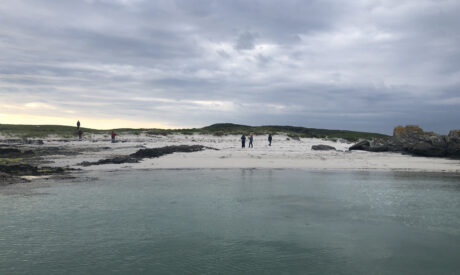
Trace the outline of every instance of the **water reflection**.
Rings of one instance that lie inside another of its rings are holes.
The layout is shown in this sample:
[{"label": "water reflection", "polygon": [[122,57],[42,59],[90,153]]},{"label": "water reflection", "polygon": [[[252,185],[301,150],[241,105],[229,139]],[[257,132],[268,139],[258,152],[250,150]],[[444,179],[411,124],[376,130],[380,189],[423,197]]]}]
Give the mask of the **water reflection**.
[{"label": "water reflection", "polygon": [[226,170],[169,170],[129,172],[115,172],[110,175],[100,174],[99,179],[90,185],[82,184],[54,185],[36,190],[53,195],[28,197],[0,196],[0,244],[0,274],[40,273],[44,274],[121,273],[149,274],[154,273],[299,273],[339,274],[402,273],[432,274],[453,273],[460,268],[460,263],[456,258],[460,251],[460,214],[459,177],[455,175],[421,174],[394,172],[336,172],[289,170],[230,169]]}]

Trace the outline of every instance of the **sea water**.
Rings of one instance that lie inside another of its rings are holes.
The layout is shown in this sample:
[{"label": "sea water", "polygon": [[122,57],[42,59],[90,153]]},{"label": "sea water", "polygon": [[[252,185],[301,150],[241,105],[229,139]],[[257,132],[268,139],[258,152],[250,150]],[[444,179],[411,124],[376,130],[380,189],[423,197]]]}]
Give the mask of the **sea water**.
[{"label": "sea water", "polygon": [[112,172],[100,173],[95,180],[71,184],[59,183],[36,189],[29,195],[0,195],[0,274],[340,274],[460,274],[460,175],[390,172],[328,172],[293,170],[262,170],[230,169],[226,170],[161,170]]}]

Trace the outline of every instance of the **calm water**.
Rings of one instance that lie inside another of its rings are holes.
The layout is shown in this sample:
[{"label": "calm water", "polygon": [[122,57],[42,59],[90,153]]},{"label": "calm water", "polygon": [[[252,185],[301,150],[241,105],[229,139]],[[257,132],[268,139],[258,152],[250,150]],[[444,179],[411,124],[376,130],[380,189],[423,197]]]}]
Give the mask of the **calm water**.
[{"label": "calm water", "polygon": [[0,195],[0,274],[105,274],[109,273],[130,274],[223,274],[259,273],[265,274],[460,274],[460,175],[377,172],[316,172],[296,170],[172,170],[100,173],[99,179],[87,183],[59,184],[33,190],[36,195]]}]

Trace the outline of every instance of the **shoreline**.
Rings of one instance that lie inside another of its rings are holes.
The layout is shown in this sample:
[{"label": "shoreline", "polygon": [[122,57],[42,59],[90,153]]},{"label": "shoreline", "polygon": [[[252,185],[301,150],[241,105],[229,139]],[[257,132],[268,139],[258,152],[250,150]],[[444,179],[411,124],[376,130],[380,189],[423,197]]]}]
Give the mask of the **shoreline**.
[{"label": "shoreline", "polygon": [[344,172],[355,172],[384,173],[405,173],[430,174],[451,175],[455,175],[460,176],[460,171],[431,170],[401,169],[394,169],[358,168],[346,168],[342,169],[334,168],[309,168],[275,167],[213,167],[200,167],[192,168],[194,167],[184,168],[130,168],[127,167],[123,168],[102,170],[104,169],[92,170],[81,170],[73,172],[72,175],[76,175],[76,173],[113,173],[118,172],[141,171],[180,171],[211,170],[213,171],[218,170],[226,171],[229,170],[249,170],[247,171],[256,170],[294,170],[298,171],[319,172],[335,172],[339,173]]},{"label": "shoreline", "polygon": [[[112,144],[106,135],[92,135],[81,141],[74,139],[57,139],[53,137],[42,139],[43,144],[2,144],[8,148],[17,148],[23,151],[33,151],[38,153],[30,159],[32,163],[44,166],[67,169],[69,176],[78,176],[78,171],[93,171],[106,172],[120,170],[174,170],[197,169],[287,169],[315,171],[399,172],[420,173],[460,174],[460,160],[444,158],[422,157],[390,152],[347,151],[354,144],[340,140],[335,141],[316,138],[307,138],[293,139],[286,135],[274,135],[272,146],[268,146],[267,136],[255,136],[254,148],[240,148],[239,136],[233,135],[222,136],[202,135],[187,135],[178,134],[162,136],[128,135],[119,137],[118,142]],[[79,165],[83,162],[96,162],[103,159],[126,156],[143,149],[158,148],[175,145],[200,145],[206,147],[219,149],[215,150],[206,149],[202,151],[181,153],[174,153],[155,158],[144,158],[135,163],[109,164],[86,166]],[[338,150],[326,151],[316,151],[311,149],[313,145],[326,145],[334,147]],[[0,145],[3,140],[0,136]]]},{"label": "shoreline", "polygon": [[387,174],[390,177],[406,176],[427,179],[434,177],[437,179],[448,178],[460,179],[460,172],[434,171],[398,170],[386,170],[368,169],[364,170],[350,169],[321,169],[299,168],[141,168],[139,169],[94,170],[78,170],[66,175],[42,176],[37,177],[31,180],[17,183],[0,186],[0,196],[25,196],[48,195],[46,189],[58,185],[90,184],[97,181],[101,178],[109,176],[111,173],[122,175],[126,173],[139,172],[172,171],[170,172],[191,171],[228,171],[232,170],[249,175],[256,171],[300,171],[309,173],[330,174],[353,174],[357,176],[375,176]]}]

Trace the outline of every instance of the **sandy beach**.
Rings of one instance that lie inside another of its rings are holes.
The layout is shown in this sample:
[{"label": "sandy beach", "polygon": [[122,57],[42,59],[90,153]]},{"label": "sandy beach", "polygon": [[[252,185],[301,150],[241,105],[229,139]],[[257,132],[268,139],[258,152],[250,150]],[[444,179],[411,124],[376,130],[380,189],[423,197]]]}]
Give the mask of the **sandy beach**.
[{"label": "sandy beach", "polygon": [[[163,136],[131,135],[121,135],[117,138],[117,143],[111,143],[109,135],[97,135],[85,136],[84,140],[80,141],[74,139],[46,138],[43,145],[32,145],[44,148],[54,148],[56,154],[46,156],[46,163],[50,166],[76,168],[86,170],[143,169],[215,169],[238,168],[303,169],[326,170],[367,170],[400,171],[435,172],[460,173],[460,160],[441,158],[416,157],[399,153],[354,151],[347,151],[352,144],[343,140],[335,141],[313,138],[301,138],[297,140],[290,138],[286,135],[274,135],[272,146],[268,146],[267,136],[254,136],[254,148],[241,149],[240,136],[232,135],[218,137],[209,135],[167,135]],[[175,153],[157,158],[145,159],[138,163],[96,165],[84,167],[78,164],[84,161],[97,161],[102,159],[131,154],[142,148],[157,148],[172,145],[201,145],[218,149],[189,153]],[[335,147],[337,151],[314,151],[311,147],[319,144],[329,145]]]}]

